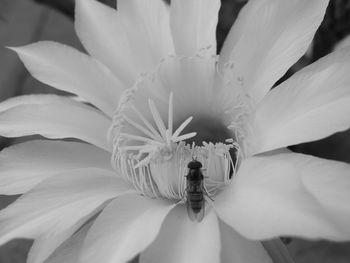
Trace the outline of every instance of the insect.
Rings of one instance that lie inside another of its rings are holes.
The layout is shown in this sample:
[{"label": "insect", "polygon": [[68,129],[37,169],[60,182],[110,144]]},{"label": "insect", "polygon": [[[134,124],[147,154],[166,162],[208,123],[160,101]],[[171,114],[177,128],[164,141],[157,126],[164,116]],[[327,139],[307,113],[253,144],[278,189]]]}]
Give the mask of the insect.
[{"label": "insect", "polygon": [[199,161],[193,159],[188,165],[189,170],[186,176],[187,182],[186,192],[187,198],[186,206],[187,204],[187,210],[190,220],[199,222],[203,219],[205,211],[205,200],[203,195],[207,193],[205,190],[203,182],[204,177],[201,171],[202,165]]}]

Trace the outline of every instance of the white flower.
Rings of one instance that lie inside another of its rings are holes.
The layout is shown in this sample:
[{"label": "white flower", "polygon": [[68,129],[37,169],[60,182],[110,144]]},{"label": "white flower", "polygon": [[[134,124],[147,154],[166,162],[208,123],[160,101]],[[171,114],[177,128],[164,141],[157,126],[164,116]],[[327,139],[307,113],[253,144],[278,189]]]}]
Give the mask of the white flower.
[{"label": "white flower", "polygon": [[[118,12],[93,0],[76,0],[76,31],[90,56],[63,45],[50,42],[41,42],[14,49],[35,78],[56,88],[76,94],[80,99],[50,95],[32,95],[13,98],[0,104],[0,135],[11,137],[39,134],[50,139],[76,138],[80,141],[35,140],[11,146],[0,153],[0,193],[5,194],[23,194],[16,202],[0,212],[0,245],[16,237],[36,239],[28,257],[28,263],[76,262],[97,263],[125,262],[140,253],[140,262],[272,262],[259,241],[281,236],[296,236],[341,241],[350,239],[350,168],[347,164],[289,152],[286,146],[319,139],[348,128],[350,124],[350,48],[345,48],[329,55],[302,70],[272,90],[272,86],[306,51],[323,17],[328,0],[250,0],[243,9],[227,38],[220,55],[216,56],[215,33],[220,0],[173,0],[169,9],[161,0],[118,0]],[[187,165],[193,157],[202,163],[205,189],[213,201],[207,198],[205,218],[200,222],[191,222],[185,210]],[[81,99],[92,104],[83,104]]]}]

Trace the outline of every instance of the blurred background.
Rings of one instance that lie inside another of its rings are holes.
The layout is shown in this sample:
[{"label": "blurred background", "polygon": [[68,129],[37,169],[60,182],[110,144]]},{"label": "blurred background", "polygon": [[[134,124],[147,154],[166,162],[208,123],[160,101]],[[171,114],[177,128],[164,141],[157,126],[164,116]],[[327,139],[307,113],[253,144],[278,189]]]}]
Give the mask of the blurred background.
[{"label": "blurred background", "polygon": [[[73,22],[74,14],[74,0],[0,0],[0,101],[13,96],[34,93],[62,93],[37,81],[30,76],[14,53],[4,47],[7,46],[19,46],[42,40],[54,40],[72,46],[82,51],[83,49],[75,34]],[[330,4],[327,10],[326,16],[314,39],[306,55],[293,66],[280,81],[284,80],[295,72],[337,48],[350,45],[350,0],[330,0]],[[311,241],[296,239],[285,239],[286,246],[296,263],[350,263],[350,243],[335,243],[323,241]],[[305,153],[325,158],[350,162],[350,129],[319,141],[292,146],[293,151]],[[219,24],[217,30],[218,49],[219,51],[227,34],[239,11],[247,0],[222,0],[222,5],[219,16]],[[0,263],[24,263],[28,251],[31,245],[31,240],[13,240],[0,248]],[[15,200],[18,196],[0,196],[0,210]],[[23,139],[10,140],[0,137],[0,149]],[[116,8],[116,0],[99,0],[112,8]]]}]

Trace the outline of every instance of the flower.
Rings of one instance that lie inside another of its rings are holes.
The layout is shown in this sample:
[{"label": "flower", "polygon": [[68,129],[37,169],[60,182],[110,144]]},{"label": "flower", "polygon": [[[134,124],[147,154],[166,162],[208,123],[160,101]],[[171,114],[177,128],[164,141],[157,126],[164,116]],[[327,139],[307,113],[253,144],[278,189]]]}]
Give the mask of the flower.
[{"label": "flower", "polygon": [[[291,152],[284,147],[321,138],[350,127],[350,73],[350,48],[340,49],[300,71],[271,91],[272,86],[307,49],[326,9],[328,0],[251,0],[245,5],[227,38],[220,55],[216,55],[215,32],[220,0],[173,0],[169,9],[161,0],[119,0],[117,12],[93,0],[77,0],[75,25],[79,37],[90,56],[63,45],[46,41],[14,49],[35,78],[56,88],[76,94],[77,98],[52,95],[30,95],[12,98],[0,104],[0,135],[11,137],[39,134],[50,139],[76,138],[74,141],[48,140],[34,140],[9,147],[1,152],[0,193],[5,194],[23,194],[16,202],[0,212],[0,244],[19,237],[36,239],[28,257],[28,262],[109,262],[125,262],[140,253],[140,262],[272,262],[269,256],[259,241],[281,236],[298,236],[308,238],[322,238],[339,241],[349,240],[350,166],[346,164]],[[194,158],[203,164],[206,214],[201,222],[192,222],[185,211],[187,164]]]}]

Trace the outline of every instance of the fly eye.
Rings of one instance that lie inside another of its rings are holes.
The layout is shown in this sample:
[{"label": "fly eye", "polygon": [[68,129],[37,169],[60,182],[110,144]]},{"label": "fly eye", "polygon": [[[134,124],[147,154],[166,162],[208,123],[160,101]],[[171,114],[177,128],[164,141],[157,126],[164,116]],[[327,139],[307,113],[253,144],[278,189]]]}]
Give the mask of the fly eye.
[{"label": "fly eye", "polygon": [[198,169],[202,168],[202,166],[201,162],[198,161],[194,159],[193,161],[192,159],[192,161],[188,163],[188,168],[191,169]]}]

